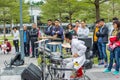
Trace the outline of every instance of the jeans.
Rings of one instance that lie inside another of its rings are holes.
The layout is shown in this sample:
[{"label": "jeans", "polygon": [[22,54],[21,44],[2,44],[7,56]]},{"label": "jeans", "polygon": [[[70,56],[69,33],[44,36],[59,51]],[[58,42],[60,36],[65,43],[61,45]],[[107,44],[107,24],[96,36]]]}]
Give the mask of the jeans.
[{"label": "jeans", "polygon": [[38,43],[34,43],[37,41],[33,41],[31,42],[32,52],[32,57],[36,57],[34,56],[38,57],[38,51],[37,46],[38,48]]},{"label": "jeans", "polygon": [[28,42],[24,42],[24,52],[25,56],[29,56],[30,51],[29,53],[30,50],[28,49],[30,48],[29,44],[26,43]]},{"label": "jeans", "polygon": [[100,59],[104,59],[106,63],[108,62],[107,58],[106,49],[106,44],[102,42],[98,42],[98,49],[100,53]]},{"label": "jeans", "polygon": [[57,46],[58,46],[60,53],[62,53],[62,44],[57,44],[59,45],[54,45],[51,46],[52,50],[52,52],[56,52],[57,50]]},{"label": "jeans", "polygon": [[108,70],[111,70],[112,68],[114,57],[116,61],[116,65],[115,70],[118,71],[119,71],[120,64],[119,66],[120,62],[119,60],[120,56],[120,47],[116,47],[118,48],[115,48],[115,50],[110,52],[110,62],[108,68]]}]

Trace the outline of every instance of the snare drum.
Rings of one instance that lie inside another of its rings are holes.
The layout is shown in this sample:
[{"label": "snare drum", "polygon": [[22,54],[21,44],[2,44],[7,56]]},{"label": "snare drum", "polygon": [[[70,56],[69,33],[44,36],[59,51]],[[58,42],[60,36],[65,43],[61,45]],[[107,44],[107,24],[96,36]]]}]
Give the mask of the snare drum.
[{"label": "snare drum", "polygon": [[51,55],[51,63],[56,64],[60,64],[62,60],[62,58],[60,58],[61,54],[60,52],[52,52]]},{"label": "snare drum", "polygon": [[55,64],[59,64],[60,65],[62,61],[62,58],[56,57],[52,57],[50,61],[51,61],[51,63]]}]

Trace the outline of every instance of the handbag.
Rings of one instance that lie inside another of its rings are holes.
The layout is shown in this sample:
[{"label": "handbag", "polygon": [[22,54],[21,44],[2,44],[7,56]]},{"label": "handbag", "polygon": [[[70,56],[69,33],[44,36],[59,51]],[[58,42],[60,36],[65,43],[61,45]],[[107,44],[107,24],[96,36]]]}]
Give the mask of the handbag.
[{"label": "handbag", "polygon": [[118,46],[115,44],[109,44],[107,49],[110,51],[112,51]]}]

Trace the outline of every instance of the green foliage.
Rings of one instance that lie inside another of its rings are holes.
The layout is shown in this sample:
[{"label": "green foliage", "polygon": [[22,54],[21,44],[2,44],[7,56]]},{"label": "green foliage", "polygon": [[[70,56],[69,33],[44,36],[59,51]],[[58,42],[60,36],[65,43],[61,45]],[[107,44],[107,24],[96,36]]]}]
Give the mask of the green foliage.
[{"label": "green foliage", "polygon": [[[54,19],[53,20],[57,18],[58,19],[59,19],[63,22],[65,21],[68,22],[68,20],[65,20],[67,16],[68,18],[68,19],[73,21],[73,23],[76,19],[80,20],[84,20],[84,19],[88,20],[89,18],[89,16],[93,18],[94,18],[94,15],[91,13],[95,13],[93,11],[93,7],[95,6],[91,5],[88,5],[88,3],[85,3],[84,0],[83,1],[71,0],[46,0],[46,4],[45,2],[41,7],[43,20],[44,21],[50,18],[50,19]],[[71,22],[70,20],[69,22]]]},{"label": "green foliage", "polygon": [[[19,3],[19,1],[17,0],[0,0],[0,9],[1,11],[0,16],[1,16],[0,20],[3,20],[4,17],[6,21],[7,20],[9,19],[9,23],[11,23],[11,21],[14,21],[12,22],[16,24],[20,22],[20,13],[19,8],[20,10],[19,6],[20,8]],[[29,15],[28,11],[29,5],[28,5],[24,3],[24,0],[23,1],[23,21],[24,23],[28,23],[30,19],[30,15],[29,17],[28,13]],[[5,12],[5,16],[4,14]]]}]

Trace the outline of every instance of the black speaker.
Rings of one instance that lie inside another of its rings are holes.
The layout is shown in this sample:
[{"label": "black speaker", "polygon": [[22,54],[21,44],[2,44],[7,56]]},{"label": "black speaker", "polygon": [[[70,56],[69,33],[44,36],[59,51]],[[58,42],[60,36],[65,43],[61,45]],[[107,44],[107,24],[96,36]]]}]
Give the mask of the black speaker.
[{"label": "black speaker", "polygon": [[21,53],[17,53],[14,58],[11,59],[10,66],[14,65],[15,66],[19,66],[24,64],[24,60],[21,59]]},{"label": "black speaker", "polygon": [[87,59],[84,64],[83,67],[84,65],[85,69],[91,69],[93,64],[93,62],[94,61],[90,60]]},{"label": "black speaker", "polygon": [[21,75],[22,80],[42,80],[42,73],[41,69],[37,67],[37,66],[32,63],[28,66],[28,67],[24,69]]}]

